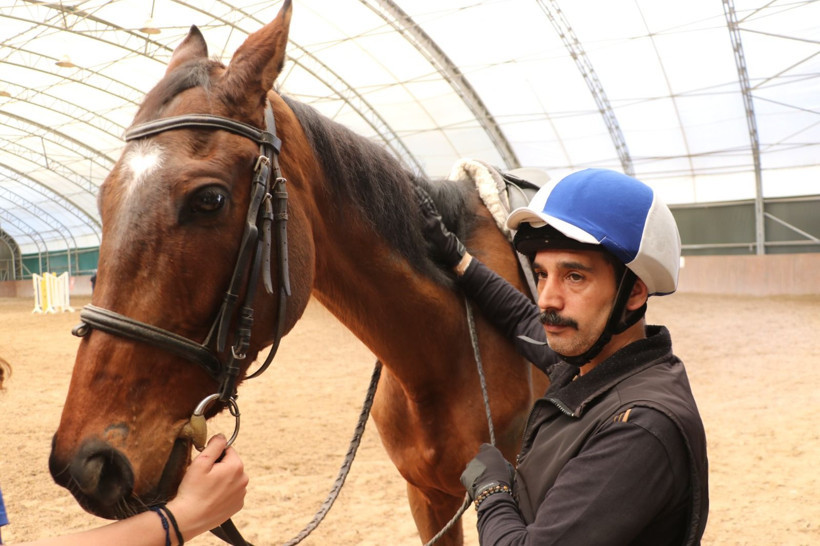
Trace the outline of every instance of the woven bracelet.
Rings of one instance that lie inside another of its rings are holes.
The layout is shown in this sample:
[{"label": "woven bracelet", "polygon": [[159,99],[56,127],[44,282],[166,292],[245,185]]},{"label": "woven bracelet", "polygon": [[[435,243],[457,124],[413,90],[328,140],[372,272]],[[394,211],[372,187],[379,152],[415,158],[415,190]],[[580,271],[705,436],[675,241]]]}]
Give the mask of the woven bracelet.
[{"label": "woven bracelet", "polygon": [[165,532],[165,546],[171,546],[170,534],[169,529],[169,525],[168,521],[166,517],[159,506],[151,506],[149,509],[154,512],[159,516],[161,520],[162,526]]},{"label": "woven bracelet", "polygon": [[482,503],[489,497],[495,494],[500,493],[504,493],[512,496],[512,490],[508,485],[504,484],[497,484],[481,491],[476,497],[474,501],[475,507],[477,511]]},{"label": "woven bracelet", "polygon": [[178,542],[178,546],[184,546],[184,539],[182,534],[179,528],[177,521],[172,512],[168,508],[165,504],[161,504],[160,507],[166,514],[175,532]]}]

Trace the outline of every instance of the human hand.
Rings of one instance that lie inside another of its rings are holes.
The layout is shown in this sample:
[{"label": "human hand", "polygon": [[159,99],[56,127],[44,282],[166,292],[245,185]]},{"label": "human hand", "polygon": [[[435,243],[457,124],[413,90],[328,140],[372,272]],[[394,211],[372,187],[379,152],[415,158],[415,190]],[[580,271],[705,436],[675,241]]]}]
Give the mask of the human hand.
[{"label": "human hand", "polygon": [[496,486],[506,486],[507,492],[511,492],[514,479],[514,468],[504,457],[498,449],[490,444],[484,443],[475,457],[469,462],[461,476],[460,480],[473,501],[484,492]]},{"label": "human hand", "polygon": [[465,254],[466,250],[461,241],[445,226],[435,205],[427,192],[417,186],[413,187],[419,207],[424,219],[423,230],[425,237],[434,247],[436,251],[435,258],[448,268],[452,268],[460,263]]},{"label": "human hand", "polygon": [[222,524],[243,507],[246,490],[249,479],[244,470],[244,466],[237,452],[231,447],[227,447],[227,440],[221,433],[211,438],[204,450],[191,463],[182,479],[176,497],[167,503],[167,507],[173,513],[186,540]]}]

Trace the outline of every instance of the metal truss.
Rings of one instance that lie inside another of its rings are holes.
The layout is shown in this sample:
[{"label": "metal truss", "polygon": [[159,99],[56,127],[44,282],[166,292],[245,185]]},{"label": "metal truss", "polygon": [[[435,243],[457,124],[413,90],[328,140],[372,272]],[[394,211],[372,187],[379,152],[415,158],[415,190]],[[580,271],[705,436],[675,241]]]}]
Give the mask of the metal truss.
[{"label": "metal truss", "polygon": [[[5,179],[14,181],[14,182],[23,186],[29,191],[42,195],[45,201],[53,202],[79,221],[79,223],[87,228],[87,233],[95,234],[100,243],[101,223],[98,217],[87,212],[65,196],[57,192],[53,191],[53,189],[21,172],[4,165],[0,164],[0,176]],[[0,190],[14,191],[4,186]]]},{"label": "metal truss", "polygon": [[461,70],[413,19],[391,0],[359,0],[365,5],[378,14],[394,29],[404,37],[437,71],[463,101],[492,142],[508,169],[519,168],[521,164],[511,145],[497,122]]},{"label": "metal truss", "polygon": [[603,87],[581,43],[578,39],[569,23],[564,16],[557,0],[537,0],[539,4],[565,46],[587,85],[590,91],[607,128],[625,174],[634,176],[634,168],[626,141],[615,114]]},{"label": "metal truss", "polygon": [[[424,173],[423,165],[406,146],[398,134],[374,108],[370,105],[366,99],[345,80],[304,48],[290,39],[288,43],[288,59],[300,67],[323,83],[366,122],[390,151],[408,166]],[[233,22],[215,15],[211,12],[187,2],[174,0],[177,4],[212,17],[221,24],[246,34],[250,32]],[[256,15],[236,7],[227,2],[218,1],[233,13],[241,14],[244,21],[252,21],[259,25],[264,25],[268,21],[261,21]],[[279,79],[284,82],[287,75]]]},{"label": "metal truss", "polygon": [[723,6],[727,24],[733,48],[738,77],[744,104],[749,135],[751,151],[754,165],[755,185],[756,253],[760,255],[765,254],[765,226],[762,184],[762,171],[760,155],[760,145],[752,92],[741,39],[739,26],[733,0],[723,0]]}]

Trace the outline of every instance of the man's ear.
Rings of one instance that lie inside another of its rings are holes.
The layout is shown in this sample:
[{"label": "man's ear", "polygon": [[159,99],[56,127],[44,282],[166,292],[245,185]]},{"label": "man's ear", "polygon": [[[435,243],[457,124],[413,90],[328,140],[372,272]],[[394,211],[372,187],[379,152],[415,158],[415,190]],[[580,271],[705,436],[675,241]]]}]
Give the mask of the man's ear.
[{"label": "man's ear", "polygon": [[628,311],[636,310],[646,303],[648,296],[648,289],[645,283],[639,278],[637,278],[631,291],[626,307]]}]

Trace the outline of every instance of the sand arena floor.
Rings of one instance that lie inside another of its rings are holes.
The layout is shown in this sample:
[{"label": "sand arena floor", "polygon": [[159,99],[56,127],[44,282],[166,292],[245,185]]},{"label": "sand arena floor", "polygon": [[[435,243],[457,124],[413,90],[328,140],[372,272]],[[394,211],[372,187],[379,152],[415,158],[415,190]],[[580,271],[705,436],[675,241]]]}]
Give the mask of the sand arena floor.
[{"label": "sand arena floor", "polygon": [[[650,301],[649,321],[669,326],[677,354],[685,361],[706,428],[709,443],[711,508],[704,545],[820,545],[820,427],[815,419],[820,413],[820,297],[760,298],[679,294]],[[284,341],[272,370],[242,387],[242,431],[236,444],[251,478],[245,509],[234,518],[247,539],[259,546],[287,542],[310,520],[331,487],[353,431],[374,362],[372,354],[316,302],[311,302],[302,320]],[[12,363],[15,372],[0,397],[0,434],[4,447],[0,460],[0,482],[12,524],[2,531],[8,544],[97,526],[104,522],[82,512],[69,493],[53,483],[46,468],[51,436],[57,426],[70,375],[78,340],[69,333],[79,314],[33,315],[31,300],[0,299],[0,355]],[[303,545],[419,545],[405,497],[404,483],[382,448],[375,428],[370,422],[348,481],[330,515]],[[474,513],[465,514],[467,545],[477,545]],[[189,542],[193,545],[220,545],[220,540],[204,535]],[[219,422],[210,428],[231,431],[231,421]],[[77,297],[72,303],[78,308],[88,301]]]}]

